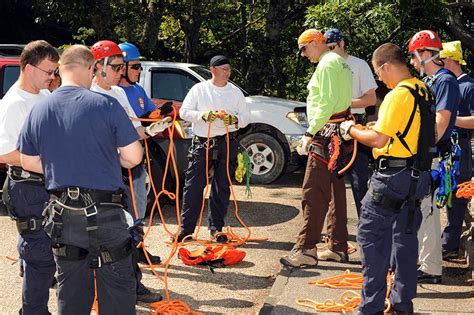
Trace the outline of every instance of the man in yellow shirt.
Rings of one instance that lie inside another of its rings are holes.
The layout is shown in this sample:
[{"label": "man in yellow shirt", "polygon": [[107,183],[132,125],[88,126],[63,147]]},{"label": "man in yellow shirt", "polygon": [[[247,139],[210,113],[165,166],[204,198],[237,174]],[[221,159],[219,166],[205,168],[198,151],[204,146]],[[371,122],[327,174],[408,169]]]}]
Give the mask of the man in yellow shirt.
[{"label": "man in yellow shirt", "polygon": [[[383,314],[386,291],[386,276],[390,267],[395,273],[393,286],[390,296],[390,302],[395,313],[413,313],[412,299],[416,296],[418,243],[416,232],[421,222],[420,199],[429,192],[430,176],[428,171],[416,169],[416,161],[421,122],[419,106],[426,105],[413,95],[407,86],[421,92],[420,94],[428,95],[424,83],[412,77],[405,63],[405,58],[399,47],[388,42],[376,49],[373,55],[372,64],[376,74],[392,91],[387,94],[380,107],[377,121],[373,129],[364,129],[352,128],[351,122],[342,122],[340,130],[343,137],[347,138],[351,137],[364,144],[373,148],[373,154],[376,161],[376,169],[370,181],[370,187],[362,202],[357,240],[361,249],[364,281],[362,291],[362,300],[359,307],[359,314]],[[434,146],[434,108],[431,123],[431,142]],[[415,184],[410,190],[412,180]]]}]

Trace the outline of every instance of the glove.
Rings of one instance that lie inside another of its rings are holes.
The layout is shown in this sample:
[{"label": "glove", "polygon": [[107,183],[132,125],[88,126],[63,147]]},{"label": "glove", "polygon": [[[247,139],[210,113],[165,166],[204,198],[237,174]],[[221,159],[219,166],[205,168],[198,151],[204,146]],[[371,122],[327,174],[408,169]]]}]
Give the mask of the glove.
[{"label": "glove", "polygon": [[152,123],[151,125],[145,128],[144,132],[147,136],[152,137],[153,137],[159,133],[163,132],[163,131],[171,126],[171,117],[167,117],[161,121]]},{"label": "glove", "polygon": [[308,146],[311,141],[312,141],[312,137],[307,136],[303,135],[300,140],[300,146],[299,144],[296,148],[298,154],[301,155],[308,155]]},{"label": "glove", "polygon": [[214,122],[218,116],[218,112],[216,111],[210,111],[208,112],[207,112],[202,115],[202,119],[206,122]]},{"label": "glove", "polygon": [[356,123],[352,120],[346,120],[341,123],[339,127],[339,130],[342,138],[346,141],[353,139],[350,135],[349,133],[351,126],[352,128],[355,124]]},{"label": "glove", "polygon": [[222,120],[223,120],[225,125],[227,126],[232,125],[236,125],[238,124],[238,120],[236,116],[232,114],[227,114],[223,116]]}]

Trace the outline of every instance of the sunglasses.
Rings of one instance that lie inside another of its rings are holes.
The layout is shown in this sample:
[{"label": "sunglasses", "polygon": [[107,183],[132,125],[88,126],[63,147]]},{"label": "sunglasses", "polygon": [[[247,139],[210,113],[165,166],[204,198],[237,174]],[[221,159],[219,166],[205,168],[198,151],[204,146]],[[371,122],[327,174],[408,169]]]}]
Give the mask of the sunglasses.
[{"label": "sunglasses", "polygon": [[129,69],[130,68],[134,70],[143,70],[142,66],[140,65],[142,64],[132,64],[134,65],[129,65]]},{"label": "sunglasses", "polygon": [[303,53],[305,52],[308,45],[314,41],[311,41],[309,42],[303,46],[299,48],[299,53]]},{"label": "sunglasses", "polygon": [[110,64],[106,64],[111,67],[114,72],[119,72],[124,69],[125,64],[123,63],[118,64],[114,64],[108,63]]},{"label": "sunglasses", "polygon": [[39,67],[32,64],[30,64],[30,65],[39,70],[45,73],[50,77],[50,76],[55,75],[56,71],[58,71],[58,69],[52,70],[47,70],[49,71],[44,70]]}]

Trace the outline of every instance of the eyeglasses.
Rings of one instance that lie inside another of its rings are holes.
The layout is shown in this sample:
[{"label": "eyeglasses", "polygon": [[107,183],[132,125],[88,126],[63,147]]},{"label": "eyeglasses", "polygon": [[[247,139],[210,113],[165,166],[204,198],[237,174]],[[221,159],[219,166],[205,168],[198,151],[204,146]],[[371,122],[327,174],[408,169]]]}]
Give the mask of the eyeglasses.
[{"label": "eyeglasses", "polygon": [[386,64],[385,62],[384,64],[383,64],[374,71],[375,75],[378,77],[380,77],[380,72]]},{"label": "eyeglasses", "polygon": [[60,75],[59,72],[59,68],[57,68],[54,72],[54,76],[57,77],[61,76]]},{"label": "eyeglasses", "polygon": [[304,53],[306,50],[307,46],[313,42],[314,41],[311,41],[301,47],[299,49],[299,53]]},{"label": "eyeglasses", "polygon": [[134,65],[129,65],[130,68],[134,70],[143,70],[143,67],[142,69],[141,64],[132,64]]},{"label": "eyeglasses", "polygon": [[106,64],[111,67],[114,72],[119,72],[124,69],[125,64],[123,63],[116,64],[108,63],[110,64]]},{"label": "eyeglasses", "polygon": [[30,65],[39,70],[45,73],[49,76],[53,76],[58,69],[52,70],[44,70],[39,67],[32,64],[30,64]]}]

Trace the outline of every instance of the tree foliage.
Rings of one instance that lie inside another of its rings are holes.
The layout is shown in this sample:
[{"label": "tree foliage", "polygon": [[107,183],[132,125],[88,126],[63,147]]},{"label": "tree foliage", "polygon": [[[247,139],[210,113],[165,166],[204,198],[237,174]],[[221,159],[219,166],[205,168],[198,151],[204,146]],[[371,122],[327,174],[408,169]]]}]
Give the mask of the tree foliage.
[{"label": "tree foliage", "polygon": [[368,61],[374,49],[382,43],[391,41],[403,47],[414,33],[422,29],[431,29],[437,32],[443,40],[461,39],[464,47],[473,51],[474,7],[470,1],[448,0],[413,0],[379,1],[367,0],[351,1],[279,0],[179,0],[17,0],[3,0],[0,4],[0,42],[24,43],[34,39],[43,38],[58,46],[76,43],[90,45],[101,39],[109,39],[119,42],[127,40],[139,46],[143,55],[149,59],[179,61],[207,64],[213,54],[226,54],[232,59],[236,81],[250,92],[296,99],[304,99],[306,82],[314,66],[298,57],[296,39],[305,28],[314,27],[323,30],[332,27],[338,27],[344,32],[348,52]]}]

